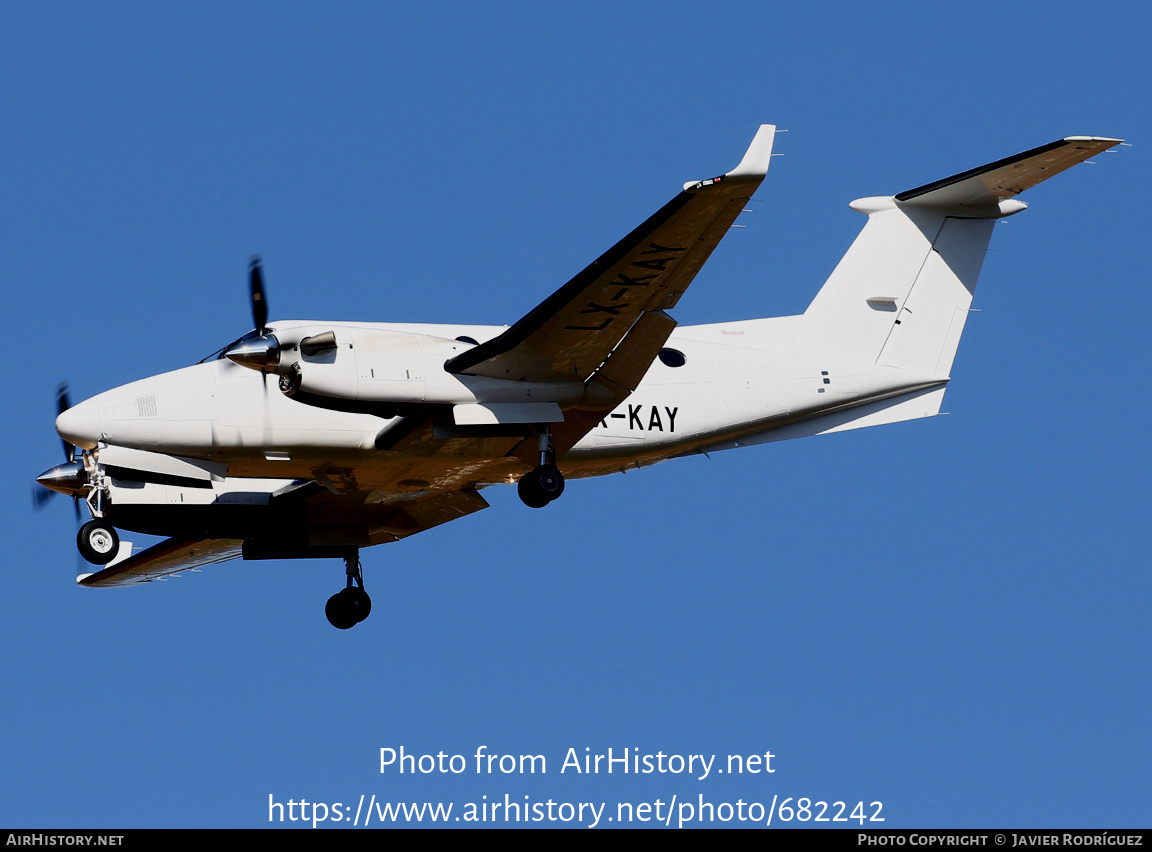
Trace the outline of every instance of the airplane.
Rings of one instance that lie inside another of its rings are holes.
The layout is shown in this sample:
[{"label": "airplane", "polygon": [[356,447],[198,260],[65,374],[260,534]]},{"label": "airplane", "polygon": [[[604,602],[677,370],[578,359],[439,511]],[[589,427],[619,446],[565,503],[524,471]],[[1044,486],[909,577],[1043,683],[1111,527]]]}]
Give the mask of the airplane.
[{"label": "airplane", "polygon": [[[72,406],[64,389],[56,422],[67,460],[38,477],[39,484],[84,502],[91,517],[77,532],[78,551],[100,569],[77,576],[81,587],[115,587],[154,581],[202,566],[234,559],[340,558],[345,562],[345,587],[328,599],[325,616],[336,628],[349,629],[370,614],[359,550],[409,536],[486,508],[483,489],[513,483],[526,506],[540,509],[562,496],[566,479],[607,475],[678,457],[933,416],[940,408],[994,223],[1025,209],[1019,193],[1117,144],[1119,139],[1075,135],[894,195],[856,199],[849,207],[867,216],[865,226],[802,315],[679,327],[669,313],[767,175],[776,127],[762,124],[737,167],[721,175],[687,183],[668,203],[511,326],[269,320],[261,258],[250,260],[249,282],[254,329],[195,365],[120,386]],[[135,555],[117,529],[167,537]]]}]

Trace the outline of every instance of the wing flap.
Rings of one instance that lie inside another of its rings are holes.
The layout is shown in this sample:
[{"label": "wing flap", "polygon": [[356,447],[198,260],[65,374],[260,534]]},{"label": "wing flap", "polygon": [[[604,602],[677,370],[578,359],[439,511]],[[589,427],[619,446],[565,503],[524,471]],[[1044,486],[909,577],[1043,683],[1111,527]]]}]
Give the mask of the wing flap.
[{"label": "wing flap", "polygon": [[661,310],[644,314],[596,372],[594,378],[608,380],[631,391],[637,388],[676,326],[677,322]]},{"label": "wing flap", "polygon": [[90,587],[119,587],[149,582],[205,565],[237,559],[241,556],[242,541],[234,539],[212,539],[194,542],[186,539],[171,538],[121,562],[116,562],[97,572],[78,575],[77,584]]},{"label": "wing flap", "polygon": [[474,488],[458,491],[435,492],[398,505],[387,521],[382,521],[376,532],[386,532],[391,535],[400,538],[424,531],[484,509],[490,505]]},{"label": "wing flap", "polygon": [[[554,425],[552,432],[554,445],[558,456],[562,457],[610,412],[626,399],[638,387],[676,326],[676,321],[660,310],[644,314],[589,380],[589,385],[597,388],[598,393],[589,394],[590,398],[599,400],[595,408],[571,409],[565,413],[564,422]],[[527,441],[516,448],[519,456],[533,462],[535,441]]]}]

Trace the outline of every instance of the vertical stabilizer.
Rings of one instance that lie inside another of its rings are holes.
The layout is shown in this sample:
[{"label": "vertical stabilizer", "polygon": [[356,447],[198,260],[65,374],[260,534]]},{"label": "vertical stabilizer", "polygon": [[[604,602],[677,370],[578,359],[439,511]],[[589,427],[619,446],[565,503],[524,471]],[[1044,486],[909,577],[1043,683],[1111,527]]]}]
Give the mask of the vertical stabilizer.
[{"label": "vertical stabilizer", "polygon": [[944,379],[948,378],[996,218],[1008,216],[1027,208],[1015,195],[1121,141],[1112,138],[1074,136],[893,196],[858,199],[849,206],[869,216],[866,225],[802,317],[795,343],[797,351],[835,354]]},{"label": "vertical stabilizer", "polygon": [[[852,202],[852,209],[868,214],[867,223],[804,314],[796,338],[798,351],[836,354],[876,363],[893,335],[913,315],[919,318],[920,305],[913,306],[909,299],[922,276],[925,285],[916,302],[927,302],[929,283],[948,278],[948,265],[944,257],[934,257],[934,244],[945,231],[946,215],[940,211],[902,208],[892,197],[865,198]],[[968,299],[931,312],[946,311],[951,321],[953,308],[968,309],[974,278],[966,289]],[[899,364],[935,376],[936,357],[930,365],[908,364],[906,353]],[[987,234],[974,234],[980,259],[987,244]],[[955,295],[958,288],[947,286],[945,290]]]}]

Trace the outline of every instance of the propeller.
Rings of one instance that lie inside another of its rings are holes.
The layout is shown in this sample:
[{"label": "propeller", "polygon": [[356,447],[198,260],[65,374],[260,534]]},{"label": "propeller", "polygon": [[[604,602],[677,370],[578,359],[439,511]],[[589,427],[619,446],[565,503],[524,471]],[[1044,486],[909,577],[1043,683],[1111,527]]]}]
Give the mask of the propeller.
[{"label": "propeller", "polygon": [[[58,416],[62,414],[71,407],[70,400],[69,390],[67,382],[61,382],[58,386],[56,391],[57,411]],[[62,438],[61,439],[64,450],[66,462],[71,462],[74,458],[76,449],[74,445]]]},{"label": "propeller", "polygon": [[45,489],[35,485],[33,485],[31,495],[34,509],[38,511],[46,507],[54,498],[57,492]]},{"label": "propeller", "polygon": [[254,325],[260,338],[265,337],[268,311],[264,292],[262,268],[262,261],[260,255],[254,255],[250,258],[249,269],[249,274]]},{"label": "propeller", "polygon": [[265,373],[275,371],[279,364],[281,352],[279,342],[274,335],[268,333],[266,322],[268,314],[263,280],[262,261],[260,255],[253,255],[249,262],[249,276],[253,321],[256,332],[255,336],[246,337],[225,352],[225,357],[237,364]]},{"label": "propeller", "polygon": [[[255,328],[254,334],[247,335],[224,352],[224,356],[236,364],[261,372],[267,380],[268,373],[277,373],[281,375],[280,388],[282,392],[291,395],[299,385],[299,364],[281,364],[282,350],[280,340],[266,328],[268,312],[263,279],[262,260],[260,255],[252,255],[249,264],[249,279],[253,320]],[[335,333],[330,331],[304,338],[299,345],[300,352],[306,356],[312,357],[338,349]]]},{"label": "propeller", "polygon": [[[43,488],[33,486],[32,495],[34,509],[41,510],[52,500],[57,493],[73,493],[73,511],[78,522],[80,516],[79,499],[70,489],[86,479],[83,465],[75,459],[77,447],[61,437],[66,462],[40,475],[37,481]],[[69,390],[67,382],[61,382],[56,391],[56,407],[58,416],[71,407]],[[60,491],[62,485],[66,490]]]}]

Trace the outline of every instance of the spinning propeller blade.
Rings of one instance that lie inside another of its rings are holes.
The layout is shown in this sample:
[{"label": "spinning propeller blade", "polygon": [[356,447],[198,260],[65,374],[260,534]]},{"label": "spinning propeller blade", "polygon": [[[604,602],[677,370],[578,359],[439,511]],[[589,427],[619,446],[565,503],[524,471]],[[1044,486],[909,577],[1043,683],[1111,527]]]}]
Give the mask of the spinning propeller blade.
[{"label": "spinning propeller blade", "polygon": [[259,336],[264,337],[266,330],[266,323],[268,314],[264,291],[262,269],[262,263],[260,255],[253,255],[250,260],[249,271],[253,317],[255,327]]},{"label": "spinning propeller blade", "polygon": [[[32,487],[32,497],[33,505],[36,510],[42,510],[55,496],[57,491],[51,489],[45,484],[43,488],[36,486]],[[67,382],[61,382],[56,389],[56,401],[57,417],[71,407],[69,389]],[[61,438],[65,456],[65,465],[75,464],[76,460],[76,446]],[[79,498],[73,496],[73,508],[76,519],[80,518]]]},{"label": "spinning propeller blade", "polygon": [[255,336],[247,335],[224,353],[225,357],[237,364],[262,372],[274,371],[278,366],[281,354],[279,343],[274,335],[268,334],[267,323],[267,304],[265,299],[261,259],[259,255],[255,255],[250,259],[249,272],[253,318],[256,330]]},{"label": "spinning propeller blade", "polygon": [[[57,407],[57,412],[58,416],[63,413],[71,407],[70,402],[69,390],[67,382],[63,382],[58,385],[56,393]],[[75,447],[70,443],[62,438],[61,440],[64,450],[66,461],[72,461],[75,453]]]}]

